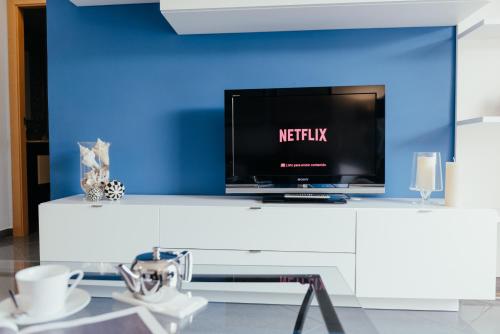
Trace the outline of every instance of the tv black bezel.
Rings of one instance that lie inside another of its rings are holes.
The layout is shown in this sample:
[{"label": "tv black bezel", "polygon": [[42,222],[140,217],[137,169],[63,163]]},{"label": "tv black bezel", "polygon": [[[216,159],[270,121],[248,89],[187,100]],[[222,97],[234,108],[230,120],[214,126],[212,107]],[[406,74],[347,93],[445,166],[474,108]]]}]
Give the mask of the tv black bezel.
[{"label": "tv black bezel", "polygon": [[[364,85],[362,86],[344,86],[284,88],[250,89],[237,89],[225,90],[225,173],[226,193],[236,194],[293,193],[385,193],[385,85]],[[264,175],[254,176],[241,176],[233,175],[233,145],[232,141],[233,121],[233,96],[245,96],[312,95],[331,95],[333,94],[376,94],[376,100],[375,113],[377,121],[377,134],[376,141],[377,163],[375,175],[356,176],[345,182],[350,176],[344,176],[342,181],[340,176],[324,176],[303,175],[299,176],[269,176]]]}]

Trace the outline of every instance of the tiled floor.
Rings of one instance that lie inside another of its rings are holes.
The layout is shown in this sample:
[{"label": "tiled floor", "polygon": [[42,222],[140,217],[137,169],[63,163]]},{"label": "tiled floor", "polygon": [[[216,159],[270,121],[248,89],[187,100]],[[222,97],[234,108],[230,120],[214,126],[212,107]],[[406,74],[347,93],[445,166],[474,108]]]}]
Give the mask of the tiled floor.
[{"label": "tiled floor", "polygon": [[34,234],[27,237],[19,238],[15,238],[11,236],[7,237],[0,238],[0,260],[16,260],[39,261],[39,238],[37,234]]},{"label": "tiled floor", "polygon": [[[380,334],[500,334],[500,299],[488,302],[482,301],[462,301],[459,312],[407,311],[401,310],[366,310],[366,314]],[[0,239],[0,259],[20,259],[37,261],[39,257],[39,244],[37,234],[26,238],[15,238],[9,237]],[[249,312],[250,305],[240,307],[236,306],[230,310],[224,310],[227,316],[234,317],[234,322],[240,322],[243,316],[249,323],[253,323],[251,317],[252,312]],[[320,315],[311,311],[312,325],[320,320]],[[218,307],[215,303],[211,308],[215,313]],[[238,309],[244,309],[242,314],[238,313]],[[349,317],[348,310],[344,316]],[[253,319],[258,322],[264,319]],[[199,332],[193,327],[194,332]],[[353,314],[354,318],[358,315]],[[313,330],[308,332],[317,332]]]},{"label": "tiled floor", "polygon": [[387,334],[397,334],[401,333],[414,334],[500,334],[500,301],[483,302],[467,301],[463,301],[460,306],[460,312],[439,312],[417,311],[367,310],[366,312],[380,333]]}]

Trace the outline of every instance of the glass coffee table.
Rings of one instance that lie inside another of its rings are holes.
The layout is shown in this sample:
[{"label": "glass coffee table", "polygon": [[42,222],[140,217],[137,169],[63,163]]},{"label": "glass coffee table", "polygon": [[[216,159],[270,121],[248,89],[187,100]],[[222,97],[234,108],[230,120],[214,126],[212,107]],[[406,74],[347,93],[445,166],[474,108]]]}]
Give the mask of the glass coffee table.
[{"label": "glass coffee table", "polygon": [[[375,334],[377,331],[359,304],[350,287],[337,268],[309,267],[302,268],[281,266],[248,266],[194,265],[192,282],[183,284],[183,292],[189,291],[193,296],[203,296],[209,300],[208,305],[194,314],[181,320],[167,316],[155,314],[156,318],[168,333],[203,333],[207,334],[268,333],[318,333]],[[74,269],[83,269],[85,277],[78,287],[88,291],[92,297],[90,304],[83,310],[67,318],[58,321],[98,315],[131,307],[131,305],[123,303],[111,298],[112,292],[120,292],[126,289],[114,263],[64,262],[45,262],[0,260],[0,298],[8,298],[8,289],[15,289],[14,273],[21,269],[42,264],[62,264]]]}]

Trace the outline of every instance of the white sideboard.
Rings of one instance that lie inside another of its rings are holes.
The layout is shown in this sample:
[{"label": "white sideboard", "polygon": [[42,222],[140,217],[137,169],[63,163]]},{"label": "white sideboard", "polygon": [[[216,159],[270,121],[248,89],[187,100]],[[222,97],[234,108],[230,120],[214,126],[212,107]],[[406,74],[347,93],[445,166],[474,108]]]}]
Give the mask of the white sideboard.
[{"label": "white sideboard", "polygon": [[[103,201],[97,204],[86,202],[82,196],[75,196],[40,204],[40,261],[114,262],[131,262],[136,255],[149,250],[156,245],[172,249],[189,249],[193,251],[195,263],[209,266],[212,273],[222,273],[226,265],[239,265],[242,271],[251,270],[251,265],[265,266],[270,269],[265,273],[278,273],[285,268],[307,273],[312,267],[322,275],[329,292],[340,293],[338,270],[364,307],[451,310],[458,309],[458,299],[495,299],[495,291],[498,212],[494,210],[447,208],[438,204],[422,206],[403,199],[381,199],[367,198],[349,201],[346,205],[320,204],[264,204],[252,198],[201,196],[161,196],[130,195],[118,202]],[[293,288],[282,293],[268,294],[272,287],[264,285],[233,285],[225,286],[236,294],[219,296],[219,299],[249,302],[288,302],[286,293],[297,293]],[[192,284],[193,289],[210,290],[210,286]]]}]

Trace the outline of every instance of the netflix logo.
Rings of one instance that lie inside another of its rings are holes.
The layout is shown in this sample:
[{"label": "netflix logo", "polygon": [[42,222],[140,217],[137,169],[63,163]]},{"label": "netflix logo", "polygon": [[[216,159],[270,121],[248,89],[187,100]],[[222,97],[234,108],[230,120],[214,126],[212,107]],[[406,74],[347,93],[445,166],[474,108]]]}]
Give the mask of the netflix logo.
[{"label": "netflix logo", "polygon": [[327,128],[316,128],[312,129],[311,128],[307,129],[279,129],[279,142],[281,143],[285,142],[306,141],[312,141],[327,142],[327,138],[326,136],[327,132]]}]

